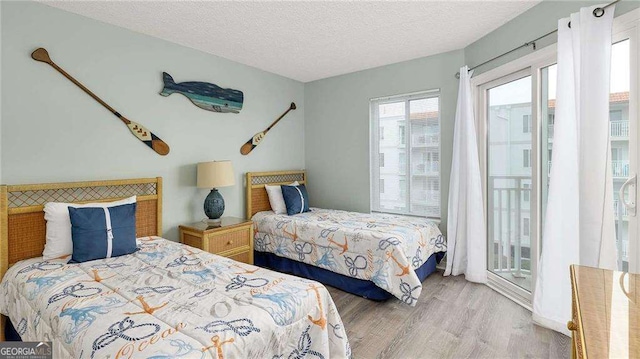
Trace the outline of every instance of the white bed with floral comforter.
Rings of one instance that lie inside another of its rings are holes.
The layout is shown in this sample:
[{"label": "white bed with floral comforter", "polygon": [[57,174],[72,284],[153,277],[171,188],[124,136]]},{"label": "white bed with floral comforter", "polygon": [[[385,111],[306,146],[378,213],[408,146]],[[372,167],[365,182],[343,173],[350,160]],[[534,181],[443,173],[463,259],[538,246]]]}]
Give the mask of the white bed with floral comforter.
[{"label": "white bed with floral comforter", "polygon": [[347,276],[370,281],[409,305],[415,305],[422,289],[421,281],[414,270],[423,265],[432,254],[439,252],[446,252],[446,241],[438,227],[434,222],[424,218],[379,214],[371,214],[314,208],[309,212],[290,216],[269,211],[258,212],[253,216],[254,228],[254,246],[256,251],[272,253],[278,256],[305,263]]},{"label": "white bed with floral comforter", "polygon": [[130,255],[78,264],[66,264],[67,260],[44,261],[40,258],[21,261],[8,270],[1,284],[0,312],[8,316],[24,341],[52,341],[54,358],[343,358],[351,356],[350,348],[341,319],[327,290],[319,283],[241,263],[156,237],[138,239],[140,250]]}]

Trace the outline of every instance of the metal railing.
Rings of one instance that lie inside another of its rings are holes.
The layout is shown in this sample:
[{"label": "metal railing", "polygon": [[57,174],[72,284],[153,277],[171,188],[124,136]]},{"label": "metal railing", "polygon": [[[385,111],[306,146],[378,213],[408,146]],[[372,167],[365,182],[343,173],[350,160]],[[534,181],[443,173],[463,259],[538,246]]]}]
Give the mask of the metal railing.
[{"label": "metal railing", "polygon": [[427,161],[426,163],[422,163],[414,165],[413,172],[413,174],[418,174],[416,175],[425,174],[438,174],[439,172],[439,161]]},{"label": "metal railing", "polygon": [[413,135],[412,138],[412,146],[437,146],[439,143],[439,135],[437,134],[425,134],[427,135],[422,134],[424,135]]},{"label": "metal railing", "polygon": [[412,202],[431,203],[440,203],[440,192],[432,190],[411,190],[411,196]]},{"label": "metal railing", "polygon": [[[622,121],[610,121],[610,138],[629,138],[629,121],[620,120]],[[554,135],[554,125],[549,123],[547,130],[547,136],[549,140],[552,140]]]},{"label": "metal railing", "polygon": [[[531,199],[531,188],[525,188],[524,184],[530,184],[531,178],[527,176],[490,176],[488,182],[488,199],[489,217],[488,234],[490,243],[489,254],[489,262],[490,270],[497,273],[509,273],[516,278],[522,278],[530,275],[531,258],[530,243],[523,242],[526,233],[531,233],[531,228],[526,229],[522,228],[527,217],[531,226],[528,204]],[[529,258],[523,257],[523,250],[529,253]],[[529,269],[523,268],[523,261],[529,264]]]},{"label": "metal railing", "polygon": [[629,175],[629,161],[627,160],[616,160],[612,161],[612,167],[613,177],[628,177]]},{"label": "metal railing", "polygon": [[628,138],[629,136],[629,122],[627,121],[611,121],[610,124],[610,137],[615,138],[625,137]]}]

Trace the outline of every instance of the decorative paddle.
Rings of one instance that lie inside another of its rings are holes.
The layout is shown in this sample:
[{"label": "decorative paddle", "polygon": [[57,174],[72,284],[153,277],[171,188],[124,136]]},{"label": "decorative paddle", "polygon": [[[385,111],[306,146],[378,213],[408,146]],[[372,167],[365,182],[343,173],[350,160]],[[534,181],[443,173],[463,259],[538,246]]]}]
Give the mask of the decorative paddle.
[{"label": "decorative paddle", "polygon": [[248,155],[262,140],[270,129],[274,127],[284,116],[292,110],[296,110],[296,105],[292,102],[289,108],[277,119],[268,127],[263,131],[256,134],[248,141],[241,147],[240,151],[242,155]]},{"label": "decorative paddle", "polygon": [[42,48],[37,48],[31,55],[34,60],[46,63],[50,65],[59,72],[106,108],[127,125],[133,135],[160,155],[166,155],[171,151],[167,144],[146,128],[139,124],[127,119],[93,93],[87,88],[66,72],[52,61],[46,49]]}]

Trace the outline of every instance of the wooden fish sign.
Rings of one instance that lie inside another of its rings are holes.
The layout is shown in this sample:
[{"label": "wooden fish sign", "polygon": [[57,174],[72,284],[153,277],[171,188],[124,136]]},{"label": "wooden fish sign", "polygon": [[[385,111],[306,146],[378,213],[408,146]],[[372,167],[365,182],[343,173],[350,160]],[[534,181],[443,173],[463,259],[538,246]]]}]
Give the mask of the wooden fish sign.
[{"label": "wooden fish sign", "polygon": [[164,87],[160,95],[167,97],[173,93],[180,93],[189,99],[192,103],[201,108],[209,111],[225,113],[238,113],[242,109],[244,97],[242,91],[220,87],[214,84],[203,82],[187,82],[177,83],[173,80],[172,76],[163,71],[163,77]]}]

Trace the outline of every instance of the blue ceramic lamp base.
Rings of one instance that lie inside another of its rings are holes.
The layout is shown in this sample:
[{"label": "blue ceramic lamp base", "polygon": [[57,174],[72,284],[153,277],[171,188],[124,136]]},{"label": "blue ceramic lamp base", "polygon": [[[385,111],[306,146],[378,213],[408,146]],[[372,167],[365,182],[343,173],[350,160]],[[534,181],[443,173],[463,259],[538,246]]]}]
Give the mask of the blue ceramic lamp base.
[{"label": "blue ceramic lamp base", "polygon": [[213,188],[206,198],[204,202],[204,211],[207,216],[211,222],[219,222],[220,218],[223,214],[225,209],[225,205],[224,200],[222,196],[217,189]]}]

